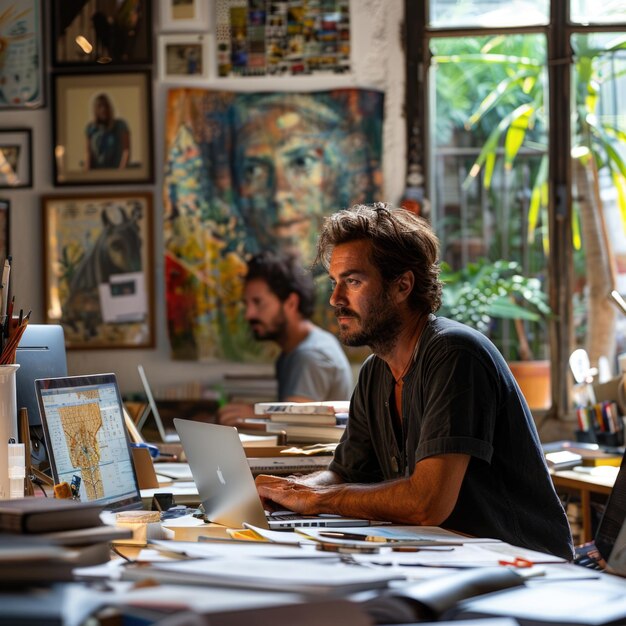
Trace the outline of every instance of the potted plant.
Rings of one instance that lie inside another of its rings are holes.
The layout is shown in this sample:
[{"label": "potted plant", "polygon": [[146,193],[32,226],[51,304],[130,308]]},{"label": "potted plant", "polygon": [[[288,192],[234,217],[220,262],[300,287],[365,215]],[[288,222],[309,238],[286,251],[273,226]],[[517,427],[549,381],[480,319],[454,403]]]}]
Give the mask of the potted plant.
[{"label": "potted plant", "polygon": [[452,271],[446,263],[442,263],[441,278],[444,284],[441,314],[475,328],[492,339],[506,357],[508,352],[502,344],[498,320],[512,320],[517,344],[513,347],[516,360],[508,362],[531,408],[538,409],[548,408],[550,404],[550,366],[547,360],[535,360],[527,332],[528,323],[542,323],[551,317],[552,313],[539,278],[524,276],[521,272],[521,266],[516,262],[500,260],[493,261],[483,258],[474,263],[468,263],[462,270]]}]

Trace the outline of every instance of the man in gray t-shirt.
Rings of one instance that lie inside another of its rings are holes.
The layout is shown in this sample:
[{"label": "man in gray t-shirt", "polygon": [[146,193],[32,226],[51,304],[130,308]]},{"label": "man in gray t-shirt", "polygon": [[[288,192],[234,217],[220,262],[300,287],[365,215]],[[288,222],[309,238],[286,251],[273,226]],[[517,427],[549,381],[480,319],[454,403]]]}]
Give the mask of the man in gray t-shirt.
[{"label": "man in gray t-shirt", "polygon": [[344,352],[335,336],[319,327],[312,325],[309,333],[291,352],[282,352],[276,362],[276,375],[278,382],[278,395],[280,399],[305,398],[315,401],[338,400],[348,400],[352,391],[352,378],[350,366]]},{"label": "man in gray t-shirt", "polygon": [[[302,268],[294,257],[263,251],[249,261],[244,290],[245,316],[256,339],[274,341],[282,350],[276,362],[276,375],[278,383],[278,400],[296,402],[339,400],[349,400],[353,387],[351,367],[341,346],[334,336],[313,324],[310,319],[314,309],[314,297],[315,291],[312,276]],[[220,423],[235,426],[244,426],[243,419],[254,416],[254,406],[242,403],[233,403],[221,408],[218,418]],[[245,424],[245,428],[250,428],[251,424]]]}]

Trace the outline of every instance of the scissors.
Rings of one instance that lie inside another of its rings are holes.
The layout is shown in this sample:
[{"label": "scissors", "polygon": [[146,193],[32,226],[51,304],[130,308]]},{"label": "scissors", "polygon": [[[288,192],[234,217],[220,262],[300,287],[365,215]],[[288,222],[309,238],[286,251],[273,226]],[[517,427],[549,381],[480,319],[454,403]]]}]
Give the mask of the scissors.
[{"label": "scissors", "polygon": [[528,568],[533,566],[534,564],[533,562],[527,559],[520,557],[515,557],[511,560],[499,560],[497,564],[504,566],[509,566],[519,568]]}]

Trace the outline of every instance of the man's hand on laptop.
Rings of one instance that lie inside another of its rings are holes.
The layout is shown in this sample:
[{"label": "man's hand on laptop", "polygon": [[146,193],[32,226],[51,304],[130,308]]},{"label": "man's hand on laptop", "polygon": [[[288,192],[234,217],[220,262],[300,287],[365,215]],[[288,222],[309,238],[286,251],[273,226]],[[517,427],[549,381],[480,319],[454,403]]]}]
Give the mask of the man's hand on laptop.
[{"label": "man's hand on laptop", "polygon": [[290,510],[294,512],[306,514],[316,514],[320,512],[317,508],[317,492],[319,488],[314,489],[294,479],[267,475],[258,475],[255,481],[264,509],[274,510],[278,508]]}]

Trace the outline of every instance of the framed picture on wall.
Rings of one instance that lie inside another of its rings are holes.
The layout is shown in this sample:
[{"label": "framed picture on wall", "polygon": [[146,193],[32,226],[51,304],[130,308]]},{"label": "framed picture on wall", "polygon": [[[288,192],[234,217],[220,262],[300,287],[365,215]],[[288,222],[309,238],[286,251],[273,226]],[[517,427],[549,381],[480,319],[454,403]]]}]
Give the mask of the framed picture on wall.
[{"label": "framed picture on wall", "polygon": [[42,198],[44,242],[44,273],[46,321],[63,325],[67,348],[143,348],[154,346],[152,219],[152,194],[145,192],[112,194],[59,196],[46,196]]},{"label": "framed picture on wall", "polygon": [[102,67],[135,64],[150,64],[152,60],[152,29],[151,0],[136,0],[121,2],[104,2],[97,0],[70,1],[66,0],[52,0],[51,5],[52,26],[51,53],[52,64],[57,67],[72,66],[87,66]]},{"label": "framed picture on wall", "polygon": [[161,35],[158,40],[159,75],[160,81],[176,81],[180,82],[199,81],[206,81],[209,76],[209,48],[207,35],[199,34],[177,34],[175,35]]},{"label": "framed picture on wall", "polygon": [[208,31],[210,22],[209,19],[209,3],[205,0],[159,0],[160,16],[160,31]]},{"label": "framed picture on wall", "polygon": [[54,184],[58,186],[107,183],[126,184],[152,182],[153,172],[151,76],[149,70],[130,72],[112,72],[91,74],[77,73],[54,74],[53,79],[53,138]]},{"label": "framed picture on wall", "polygon": [[0,188],[19,188],[32,187],[32,135],[30,129],[22,128],[0,129]]},{"label": "framed picture on wall", "polygon": [[36,108],[44,105],[43,45],[42,6],[40,0],[0,0],[0,109],[9,108]]}]

